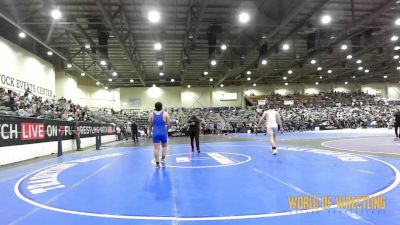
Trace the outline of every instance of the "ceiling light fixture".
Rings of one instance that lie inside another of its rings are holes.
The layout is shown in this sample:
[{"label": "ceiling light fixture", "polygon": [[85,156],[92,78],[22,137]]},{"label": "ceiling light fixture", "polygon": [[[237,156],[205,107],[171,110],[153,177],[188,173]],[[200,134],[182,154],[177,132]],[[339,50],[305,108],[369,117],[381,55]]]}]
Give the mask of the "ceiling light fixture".
[{"label": "ceiling light fixture", "polygon": [[25,38],[26,36],[27,35],[23,32],[21,32],[17,35],[21,38]]},{"label": "ceiling light fixture", "polygon": [[286,43],[282,45],[282,49],[284,50],[288,50],[290,48],[289,44]]},{"label": "ceiling light fixture", "polygon": [[250,17],[248,13],[246,12],[241,12],[238,16],[238,18],[239,22],[243,24],[247,23],[250,19]]},{"label": "ceiling light fixture", "polygon": [[265,59],[264,59],[261,61],[262,65],[266,65],[267,64],[267,60]]},{"label": "ceiling light fixture", "polygon": [[154,44],[154,48],[157,52],[158,51],[162,49],[162,47],[161,43],[158,42]]},{"label": "ceiling light fixture", "polygon": [[332,20],[332,17],[329,15],[323,15],[321,18],[321,23],[325,25],[329,24]]},{"label": "ceiling light fixture", "polygon": [[62,14],[60,10],[58,9],[53,9],[51,12],[51,17],[52,15],[53,19],[57,20],[61,18],[62,16]]},{"label": "ceiling light fixture", "polygon": [[154,10],[153,10],[148,13],[148,17],[147,17],[150,22],[153,23],[158,23],[160,20],[160,13],[158,11]]},{"label": "ceiling light fixture", "polygon": [[400,18],[397,18],[395,21],[395,25],[399,26],[400,24]]}]

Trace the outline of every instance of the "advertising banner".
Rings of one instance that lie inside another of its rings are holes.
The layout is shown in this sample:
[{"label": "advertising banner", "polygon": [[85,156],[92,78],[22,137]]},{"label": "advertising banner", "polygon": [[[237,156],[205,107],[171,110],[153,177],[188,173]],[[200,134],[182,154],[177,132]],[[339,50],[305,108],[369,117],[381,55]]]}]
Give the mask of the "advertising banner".
[{"label": "advertising banner", "polygon": [[[76,122],[71,122],[59,120],[54,120],[30,118],[4,116],[0,116],[0,146],[7,146],[29,144],[44,142],[57,141],[57,132],[59,129],[63,140],[73,139],[72,133],[76,128]],[[109,124],[99,124],[84,122],[79,122],[80,136],[81,138],[94,137],[98,130],[103,135],[114,134],[114,126]]]}]

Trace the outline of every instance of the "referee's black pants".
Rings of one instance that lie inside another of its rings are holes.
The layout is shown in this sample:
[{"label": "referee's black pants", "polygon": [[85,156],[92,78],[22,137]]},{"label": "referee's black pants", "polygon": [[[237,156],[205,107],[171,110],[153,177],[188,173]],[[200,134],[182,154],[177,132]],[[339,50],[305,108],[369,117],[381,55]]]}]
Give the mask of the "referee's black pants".
[{"label": "referee's black pants", "polygon": [[132,139],[134,143],[138,143],[138,131],[132,131]]},{"label": "referee's black pants", "polygon": [[199,131],[190,131],[190,135],[191,145],[192,151],[194,151],[194,146],[193,142],[195,138],[196,143],[196,147],[197,151],[200,151],[199,142]]},{"label": "referee's black pants", "polygon": [[400,127],[400,124],[396,124],[394,125],[395,133],[396,137],[399,137],[399,135],[398,131]]}]

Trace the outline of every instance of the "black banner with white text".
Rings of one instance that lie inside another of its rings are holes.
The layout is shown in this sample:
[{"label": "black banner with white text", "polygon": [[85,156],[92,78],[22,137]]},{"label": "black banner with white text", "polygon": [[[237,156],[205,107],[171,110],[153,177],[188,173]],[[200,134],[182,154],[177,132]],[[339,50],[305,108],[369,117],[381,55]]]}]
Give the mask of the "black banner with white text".
[{"label": "black banner with white text", "polygon": [[[61,131],[62,140],[73,139],[73,130],[76,129],[76,122],[72,122],[57,120],[40,119],[19,117],[0,116],[0,146],[7,146],[29,144],[44,142],[57,141],[57,130]],[[109,124],[99,124],[84,122],[79,122],[78,126],[80,131],[80,138],[95,137],[97,130],[103,135],[114,134],[114,126]]]}]

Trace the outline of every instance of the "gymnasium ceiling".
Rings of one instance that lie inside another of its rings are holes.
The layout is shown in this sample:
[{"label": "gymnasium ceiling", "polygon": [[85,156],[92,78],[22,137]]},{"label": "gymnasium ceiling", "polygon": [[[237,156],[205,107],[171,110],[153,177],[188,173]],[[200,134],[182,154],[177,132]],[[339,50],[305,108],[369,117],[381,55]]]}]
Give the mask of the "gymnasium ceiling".
[{"label": "gymnasium ceiling", "polygon": [[[57,69],[63,68],[79,77],[82,72],[95,83],[112,88],[126,86],[175,86],[246,85],[275,83],[282,84],[286,83],[367,82],[400,81],[400,74],[397,69],[400,59],[395,59],[400,52],[400,46],[397,51],[393,48],[400,43],[391,40],[393,35],[399,35],[400,21],[396,26],[395,21],[400,15],[400,1],[390,0],[255,0],[248,1],[228,0],[27,0],[0,0],[0,35],[31,51],[54,64]],[[148,19],[148,13],[155,10],[160,12],[160,23],[153,24]],[[238,21],[238,15],[242,12],[247,12],[250,16],[249,22],[243,24]],[[55,20],[49,15],[52,9],[59,9],[62,14],[61,19]],[[321,19],[325,14],[331,16],[332,20],[330,24],[322,24]],[[153,45],[159,41],[162,45],[161,51],[156,51]],[[20,31],[24,31],[28,36],[22,39],[17,36]],[[283,43],[290,45],[287,51],[282,49]],[[217,65],[210,65],[210,59],[216,59]],[[98,40],[100,36],[107,40],[107,44]],[[163,61],[163,67],[157,65],[158,59]],[[227,50],[221,50],[222,43],[227,45]],[[343,44],[349,47],[345,50],[340,49]],[[55,53],[51,56],[46,55],[49,50]],[[106,60],[107,65],[101,65],[101,60]],[[266,66],[261,63],[263,59],[267,60]],[[72,68],[67,67],[68,62],[73,64]],[[352,55],[352,59],[346,59],[347,55]],[[312,59],[316,60],[315,64],[310,63]],[[113,76],[112,72],[117,72],[117,76]]]}]

